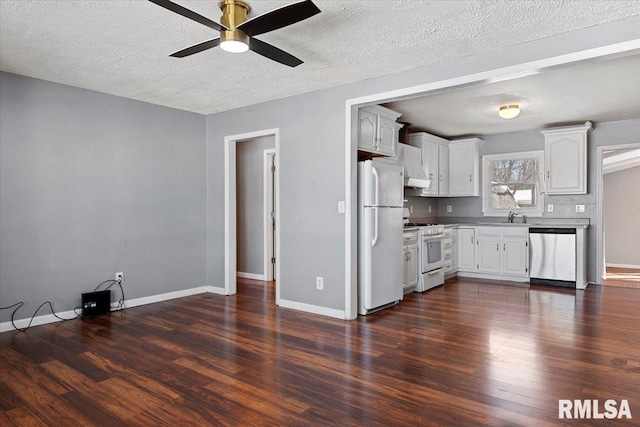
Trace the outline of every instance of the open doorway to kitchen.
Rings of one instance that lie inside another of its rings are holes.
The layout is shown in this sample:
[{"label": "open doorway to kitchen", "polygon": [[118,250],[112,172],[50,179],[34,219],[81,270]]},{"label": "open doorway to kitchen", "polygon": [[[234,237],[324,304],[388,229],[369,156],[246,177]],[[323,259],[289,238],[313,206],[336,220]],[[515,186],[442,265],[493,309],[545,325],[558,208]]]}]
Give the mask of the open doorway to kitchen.
[{"label": "open doorway to kitchen", "polygon": [[637,224],[637,215],[640,210],[640,143],[621,146],[598,147],[598,188],[598,231],[599,268],[598,275],[602,280],[602,284],[608,286],[629,287],[640,288],[640,253],[637,249],[637,243],[640,239],[640,228]]},{"label": "open doorway to kitchen", "polygon": [[277,151],[279,144],[279,133],[277,129],[267,130],[225,137],[225,294],[235,295],[238,284],[261,281],[268,286],[275,286],[276,303],[279,303],[278,268],[276,263],[278,250],[278,190]]}]

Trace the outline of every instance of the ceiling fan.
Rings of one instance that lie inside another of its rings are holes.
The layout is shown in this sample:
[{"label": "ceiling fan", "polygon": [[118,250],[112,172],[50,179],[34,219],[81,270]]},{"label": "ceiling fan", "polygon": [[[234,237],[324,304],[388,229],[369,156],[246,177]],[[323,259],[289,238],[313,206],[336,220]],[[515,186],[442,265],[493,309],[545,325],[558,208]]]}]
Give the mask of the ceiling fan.
[{"label": "ceiling fan", "polygon": [[166,9],[220,32],[220,36],[191,46],[171,54],[172,57],[181,58],[219,46],[223,49],[230,52],[239,53],[251,50],[265,57],[288,66],[293,67],[300,65],[303,61],[284,51],[268,43],[259,40],[254,37],[287,26],[308,18],[320,12],[318,8],[311,0],[307,0],[285,6],[247,20],[247,15],[251,9],[247,3],[239,0],[221,0],[219,6],[222,11],[221,25],[184,7],[168,0],[148,0]]}]

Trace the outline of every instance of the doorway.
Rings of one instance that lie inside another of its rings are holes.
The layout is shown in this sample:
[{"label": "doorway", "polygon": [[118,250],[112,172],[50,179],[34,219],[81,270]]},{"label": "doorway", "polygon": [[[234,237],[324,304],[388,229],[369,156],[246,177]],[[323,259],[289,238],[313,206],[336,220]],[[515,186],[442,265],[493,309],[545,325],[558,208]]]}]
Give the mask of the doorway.
[{"label": "doorway", "polygon": [[637,250],[637,242],[640,237],[640,229],[637,225],[636,214],[640,208],[640,143],[615,146],[598,147],[598,228],[599,232],[597,237],[598,259],[598,276],[601,280],[603,285],[612,286],[640,288],[640,254]]},{"label": "doorway", "polygon": [[279,304],[279,267],[277,263],[279,248],[279,217],[278,213],[279,201],[279,174],[278,169],[279,129],[267,130],[229,136],[225,138],[225,295],[235,295],[237,291],[237,278],[267,281],[275,281],[276,304]]}]

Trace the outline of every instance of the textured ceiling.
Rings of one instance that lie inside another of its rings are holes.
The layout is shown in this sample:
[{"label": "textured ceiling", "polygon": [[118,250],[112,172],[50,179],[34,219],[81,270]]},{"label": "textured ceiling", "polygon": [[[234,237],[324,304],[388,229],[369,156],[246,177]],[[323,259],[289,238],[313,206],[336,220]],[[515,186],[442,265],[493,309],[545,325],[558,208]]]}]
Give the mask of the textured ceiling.
[{"label": "textured ceiling", "polygon": [[[602,122],[640,118],[640,52],[627,56],[595,60],[559,69],[512,80],[463,88],[386,104],[390,108],[402,114],[400,121],[412,123],[411,131],[426,131],[444,137],[455,137],[494,134],[549,127],[589,120],[597,123]],[[497,113],[500,105],[517,104],[521,107],[521,114],[512,120],[500,119]]]},{"label": "textured ceiling", "polygon": [[[167,57],[172,52],[216,36],[216,32],[144,0],[124,1],[88,1],[2,0],[0,4],[0,70],[204,114],[218,112],[435,63],[496,49],[640,14],[640,1],[343,1],[314,1],[323,12],[307,20],[260,37],[306,62],[294,69],[273,62],[251,52],[241,55],[227,53],[218,48],[181,59]],[[220,14],[216,0],[198,1],[175,0],[179,4],[219,22]],[[253,1],[251,17],[292,2],[286,1]]]}]

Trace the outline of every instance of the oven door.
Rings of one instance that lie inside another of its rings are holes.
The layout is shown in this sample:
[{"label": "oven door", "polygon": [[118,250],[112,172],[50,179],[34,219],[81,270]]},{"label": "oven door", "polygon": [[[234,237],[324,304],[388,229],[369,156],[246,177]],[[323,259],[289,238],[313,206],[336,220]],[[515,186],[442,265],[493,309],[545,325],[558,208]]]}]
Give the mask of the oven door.
[{"label": "oven door", "polygon": [[422,247],[422,272],[424,273],[443,267],[444,262],[443,259],[443,241],[441,236],[436,237],[424,237]]}]

